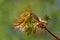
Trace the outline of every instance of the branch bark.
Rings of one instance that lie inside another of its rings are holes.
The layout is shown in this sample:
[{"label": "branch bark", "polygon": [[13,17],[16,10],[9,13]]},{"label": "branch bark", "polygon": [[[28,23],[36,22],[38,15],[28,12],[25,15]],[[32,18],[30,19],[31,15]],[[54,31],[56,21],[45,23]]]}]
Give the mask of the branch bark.
[{"label": "branch bark", "polygon": [[60,40],[60,39],[51,32],[45,27],[43,28],[55,38],[58,40]]}]

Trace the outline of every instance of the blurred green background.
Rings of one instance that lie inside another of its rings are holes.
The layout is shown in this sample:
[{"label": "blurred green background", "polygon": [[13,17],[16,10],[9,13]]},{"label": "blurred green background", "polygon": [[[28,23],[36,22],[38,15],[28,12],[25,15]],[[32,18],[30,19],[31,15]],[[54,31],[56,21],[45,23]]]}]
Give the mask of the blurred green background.
[{"label": "blurred green background", "polygon": [[25,10],[24,7],[27,7],[29,4],[31,6],[34,13],[39,16],[43,18],[46,14],[47,15],[50,17],[49,22],[49,24],[47,28],[52,32],[59,37],[60,35],[60,0],[0,0],[0,40],[54,40],[56,39],[52,37],[49,33],[42,29],[38,29],[37,33],[33,35],[28,36],[26,33],[16,30],[13,30],[13,26],[14,28],[13,23],[14,21],[23,10]]}]

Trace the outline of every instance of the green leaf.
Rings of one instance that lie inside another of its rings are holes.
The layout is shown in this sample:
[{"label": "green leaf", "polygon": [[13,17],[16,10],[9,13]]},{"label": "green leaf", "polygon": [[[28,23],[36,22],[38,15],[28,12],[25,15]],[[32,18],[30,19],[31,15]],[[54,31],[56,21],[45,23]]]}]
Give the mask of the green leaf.
[{"label": "green leaf", "polygon": [[47,21],[49,21],[49,19],[50,19],[48,15],[47,15],[43,18]]},{"label": "green leaf", "polygon": [[33,34],[37,33],[36,32],[36,26],[33,30]]}]

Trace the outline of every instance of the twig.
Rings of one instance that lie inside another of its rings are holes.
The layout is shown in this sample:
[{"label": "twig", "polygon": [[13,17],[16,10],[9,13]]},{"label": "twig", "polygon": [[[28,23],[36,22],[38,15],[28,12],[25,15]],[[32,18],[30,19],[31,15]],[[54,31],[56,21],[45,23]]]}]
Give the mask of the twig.
[{"label": "twig", "polygon": [[60,40],[60,39],[51,32],[45,27],[43,28],[55,38],[58,40]]},{"label": "twig", "polygon": [[[60,40],[60,39],[51,32],[45,27],[42,27],[55,38],[58,40]],[[39,22],[40,22],[39,18],[34,14],[32,12],[32,17],[34,18]],[[40,26],[39,25],[39,27],[40,27]]]}]

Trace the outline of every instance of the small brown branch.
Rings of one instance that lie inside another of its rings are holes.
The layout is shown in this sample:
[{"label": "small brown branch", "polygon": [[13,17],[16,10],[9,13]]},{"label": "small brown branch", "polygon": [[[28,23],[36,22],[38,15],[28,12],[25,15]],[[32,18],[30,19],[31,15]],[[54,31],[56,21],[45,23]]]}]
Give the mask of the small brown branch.
[{"label": "small brown branch", "polygon": [[31,16],[39,22],[41,21],[39,19],[33,12]]},{"label": "small brown branch", "polygon": [[[45,27],[41,27],[43,28],[55,38],[58,40],[60,40],[60,39],[51,32]],[[34,14],[32,12],[32,17],[35,18],[40,24],[40,21],[38,17]],[[40,25],[39,26],[41,29]]]},{"label": "small brown branch", "polygon": [[51,32],[45,27],[43,28],[55,38],[58,40],[60,40],[60,39]]}]

